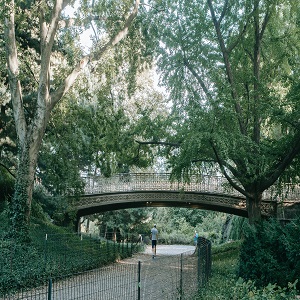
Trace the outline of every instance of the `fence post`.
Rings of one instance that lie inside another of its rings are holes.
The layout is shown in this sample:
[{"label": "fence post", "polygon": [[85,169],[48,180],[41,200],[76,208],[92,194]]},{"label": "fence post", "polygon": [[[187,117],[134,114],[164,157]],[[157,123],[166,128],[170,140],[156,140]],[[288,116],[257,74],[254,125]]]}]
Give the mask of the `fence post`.
[{"label": "fence post", "polygon": [[197,243],[198,253],[198,289],[207,283],[210,275],[211,275],[211,262],[212,264],[211,257],[211,242],[202,237],[198,237]]},{"label": "fence post", "polygon": [[129,236],[127,233],[127,238],[126,251],[126,257],[130,256],[129,255]]},{"label": "fence post", "polygon": [[48,300],[51,300],[52,298],[52,280],[53,279],[49,278],[48,285]]},{"label": "fence post", "polygon": [[138,261],[138,300],[142,299],[141,298],[141,261]]},{"label": "fence post", "polygon": [[182,299],[183,289],[183,253],[181,253],[180,258],[180,280],[179,295],[179,299]]},{"label": "fence post", "polygon": [[46,272],[47,266],[47,240],[48,236],[46,232],[45,236],[44,251],[44,266]]},{"label": "fence post", "polygon": [[10,271],[12,275],[13,271],[13,256],[14,258],[13,251],[14,251],[13,246],[16,244],[12,242],[14,241],[9,241],[10,245],[10,261],[9,259],[10,265]]},{"label": "fence post", "polygon": [[198,290],[200,290],[201,284],[201,251],[200,238],[198,238],[197,244],[198,252],[197,250],[198,261],[197,259],[198,266],[197,270],[198,280]]},{"label": "fence post", "polygon": [[109,259],[110,259],[110,255],[108,254],[110,254],[109,249],[108,239],[107,241],[106,239],[106,255],[108,258]]}]

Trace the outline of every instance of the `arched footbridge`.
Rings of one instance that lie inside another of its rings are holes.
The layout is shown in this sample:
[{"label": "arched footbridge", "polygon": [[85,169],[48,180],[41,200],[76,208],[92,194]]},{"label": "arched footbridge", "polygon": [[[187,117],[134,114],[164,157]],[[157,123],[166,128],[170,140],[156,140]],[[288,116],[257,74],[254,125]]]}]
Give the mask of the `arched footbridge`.
[{"label": "arched footbridge", "polygon": [[[146,207],[167,207],[174,206],[218,211],[237,215],[247,217],[246,200],[244,196],[230,187],[226,179],[221,176],[197,176],[191,177],[189,183],[170,180],[170,174],[166,173],[127,173],[125,174],[118,174],[109,178],[105,178],[101,176],[85,177],[85,192],[76,203],[74,208],[76,209],[78,218],[82,216],[113,210],[129,208]],[[294,219],[300,212],[300,188],[293,188],[287,186],[279,192],[274,187],[264,192],[262,204],[262,212],[263,216],[275,216],[280,219]]]}]

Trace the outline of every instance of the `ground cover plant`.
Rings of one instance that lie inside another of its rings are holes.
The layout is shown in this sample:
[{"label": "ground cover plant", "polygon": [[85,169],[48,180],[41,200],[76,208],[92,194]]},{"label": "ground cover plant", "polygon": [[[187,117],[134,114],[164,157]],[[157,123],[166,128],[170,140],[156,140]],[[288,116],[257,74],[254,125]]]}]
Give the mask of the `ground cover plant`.
[{"label": "ground cover plant", "polygon": [[58,227],[50,224],[46,224],[37,220],[31,226],[30,237],[31,235],[31,242],[27,244],[20,244],[8,239],[0,238],[0,250],[1,254],[0,261],[0,296],[17,290],[35,287],[43,284],[50,278],[59,278],[76,274],[76,273],[103,266],[132,255],[133,248],[131,243],[118,243],[102,239],[96,239],[89,236],[78,235],[65,228]]},{"label": "ground cover plant", "polygon": [[264,286],[257,287],[257,286],[254,280],[245,280],[238,276],[238,272],[240,253],[243,244],[242,241],[236,241],[216,246],[217,245],[213,245],[212,250],[212,274],[206,287],[202,288],[197,296],[194,300],[229,300],[227,299],[236,300],[259,300],[263,299],[270,300],[296,299],[297,291],[297,279],[294,283],[289,283],[285,286],[281,286],[275,283],[268,283]]}]

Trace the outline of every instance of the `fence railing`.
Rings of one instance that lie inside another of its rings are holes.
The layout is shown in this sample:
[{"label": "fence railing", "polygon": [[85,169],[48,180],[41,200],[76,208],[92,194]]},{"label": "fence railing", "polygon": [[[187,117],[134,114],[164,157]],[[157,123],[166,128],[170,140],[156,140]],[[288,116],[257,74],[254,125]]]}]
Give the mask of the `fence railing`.
[{"label": "fence railing", "polygon": [[[199,288],[203,287],[207,283],[211,270],[211,250],[210,242],[203,238],[199,238],[197,247],[195,252],[188,252],[178,255],[166,256],[160,255],[154,259],[149,255],[139,255],[139,259],[122,260],[117,263],[113,263],[108,265],[103,265],[103,260],[108,255],[112,255],[113,247],[109,251],[98,256],[99,261],[93,260],[94,267],[92,269],[92,262],[88,261],[84,253],[91,251],[86,249],[82,250],[82,255],[77,253],[77,257],[67,252],[63,259],[59,259],[50,255],[52,245],[48,236],[46,241],[47,253],[43,252],[44,258],[44,265],[39,266],[42,268],[48,268],[47,277],[41,278],[35,278],[35,273],[30,274],[30,265],[23,269],[27,276],[34,276],[30,280],[39,282],[35,288],[25,288],[21,286],[26,284],[19,281],[19,287],[14,292],[7,290],[0,289],[0,300],[17,299],[43,299],[54,300],[99,299],[103,300],[114,299],[132,299],[136,300],[147,299],[189,299],[196,294]],[[69,266],[72,260],[76,261],[81,259],[83,263],[89,263],[88,270],[82,271],[77,270],[74,262],[74,273]],[[124,253],[128,249],[124,240],[119,246],[115,243],[116,247],[123,247]],[[69,269],[67,273],[55,272],[58,270],[63,271],[67,266]],[[66,243],[60,242],[61,245]],[[49,270],[53,267],[52,271]]]},{"label": "fence railing", "polygon": [[[200,176],[196,175],[191,175],[188,182],[181,180],[177,180],[171,181],[171,173],[120,173],[108,178],[101,176],[87,176],[82,178],[85,183],[85,194],[97,194],[115,192],[150,191],[181,191],[204,192],[224,194],[235,196],[244,197],[241,193],[231,187],[227,180],[224,176],[204,175]],[[282,201],[300,201],[300,184],[275,184],[263,192],[263,200]]]},{"label": "fence railing", "polygon": [[85,184],[85,194],[95,194],[100,193],[121,192],[144,191],[195,191],[219,193],[225,193],[231,195],[243,196],[231,187],[225,177],[219,176],[212,176],[204,175],[200,177],[198,176],[191,176],[189,182],[175,180],[171,182],[170,178],[171,174],[167,173],[124,173],[122,174],[116,174],[108,178],[101,176],[93,176],[83,177]]}]

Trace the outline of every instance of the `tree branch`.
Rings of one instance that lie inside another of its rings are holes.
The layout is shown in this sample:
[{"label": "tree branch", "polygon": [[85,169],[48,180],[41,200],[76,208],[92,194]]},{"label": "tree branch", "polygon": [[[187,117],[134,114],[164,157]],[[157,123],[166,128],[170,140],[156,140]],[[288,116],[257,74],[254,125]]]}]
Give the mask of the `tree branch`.
[{"label": "tree branch", "polygon": [[15,174],[13,174],[7,166],[0,162],[0,166],[2,166],[12,177],[16,178]]},{"label": "tree branch", "polygon": [[[228,181],[231,186],[239,192],[243,194],[244,196],[249,197],[250,197],[250,194],[248,193],[235,182],[233,180],[229,175],[225,169],[224,164],[224,163],[220,157],[216,148],[213,143],[211,143],[216,159],[221,170],[225,177]],[[234,176],[238,178],[235,173],[235,170],[233,169],[229,170],[234,174]]]},{"label": "tree branch", "polygon": [[7,18],[5,18],[4,31],[6,51],[8,69],[10,92],[11,90],[11,99],[13,107],[14,118],[16,125],[16,131],[19,140],[22,144],[26,136],[27,126],[24,112],[23,107],[23,101],[20,81],[18,77],[19,77],[19,69],[17,48],[16,44],[15,27],[14,12],[15,8],[15,4],[13,0],[12,0],[7,8],[9,12]]},{"label": "tree branch", "polygon": [[140,2],[140,0],[136,0],[135,5],[133,10],[126,21],[124,27],[114,36],[102,47],[97,51],[93,52],[89,55],[84,56],[81,60],[69,75],[65,79],[60,87],[55,91],[51,95],[51,102],[50,107],[53,108],[58,101],[66,94],[75,81],[79,75],[89,62],[95,62],[99,61],[103,54],[107,52],[111,48],[121,41],[121,40],[127,36],[129,28],[132,23],[134,19],[137,15]]},{"label": "tree branch", "polygon": [[201,77],[198,74],[194,69],[190,63],[188,61],[186,57],[184,57],[184,64],[196,79],[200,85],[202,89],[206,95],[211,101],[212,99],[212,97],[209,91]]},{"label": "tree branch", "polygon": [[270,20],[271,14],[269,10],[268,10],[265,15],[264,20],[262,24],[262,26],[259,36],[261,41],[261,39],[262,39],[267,25],[269,20]]},{"label": "tree branch", "polygon": [[226,13],[228,6],[228,0],[225,0],[225,1],[222,12],[218,21],[219,27]]},{"label": "tree branch", "polygon": [[216,32],[218,40],[221,50],[223,57],[227,75],[228,81],[231,87],[231,92],[237,117],[239,124],[240,132],[245,135],[245,128],[243,120],[242,111],[242,109],[238,101],[238,97],[235,86],[235,83],[228,54],[228,49],[226,48],[224,40],[221,32],[220,25],[217,20],[216,17],[213,5],[211,0],[207,0],[207,1],[210,11],[212,19]]},{"label": "tree branch", "polygon": [[247,24],[243,27],[243,29],[239,34],[236,40],[230,45],[229,46],[227,52],[228,50],[228,53],[232,52],[232,51],[238,44],[240,40],[245,33],[246,32]]},{"label": "tree branch", "polygon": [[145,142],[141,141],[135,140],[135,142],[141,145],[158,145],[169,146],[176,147],[176,148],[180,147],[181,143],[164,142],[158,141],[143,141]]},{"label": "tree branch", "polygon": [[261,190],[264,190],[268,188],[276,182],[276,181],[286,168],[290,165],[293,160],[300,152],[300,134],[298,131],[298,133],[295,137],[294,146],[290,148],[288,152],[284,155],[282,159],[274,165],[271,172],[270,172],[264,176],[265,180],[261,182]]}]

